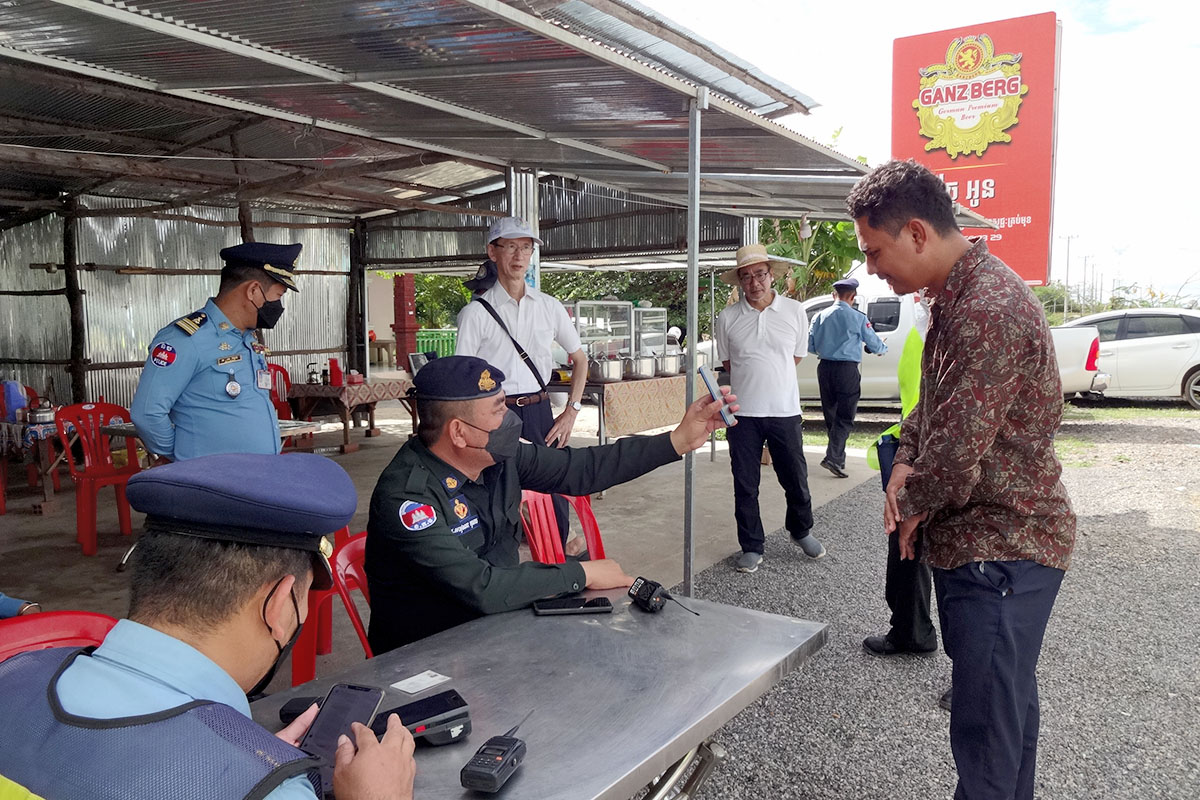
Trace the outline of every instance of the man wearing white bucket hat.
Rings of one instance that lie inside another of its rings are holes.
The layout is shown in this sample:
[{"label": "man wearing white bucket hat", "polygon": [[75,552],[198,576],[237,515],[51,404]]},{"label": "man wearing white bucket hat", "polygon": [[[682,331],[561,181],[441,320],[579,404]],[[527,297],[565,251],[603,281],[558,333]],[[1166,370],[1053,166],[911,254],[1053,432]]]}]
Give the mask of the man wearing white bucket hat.
[{"label": "man wearing white bucket hat", "polygon": [[741,553],[734,567],[741,572],[755,572],[762,561],[765,537],[758,504],[762,449],[765,442],[787,503],[785,525],[794,543],[810,558],[822,558],[826,550],[811,532],[813,520],[802,439],[800,405],[795,366],[808,352],[808,320],[801,304],[774,291],[772,283],[787,274],[788,264],[771,258],[762,244],[750,244],[736,252],[736,266],[720,275],[724,283],[741,288],[742,299],[722,311],[716,322],[717,349],[739,400],[738,424],[727,431],[735,493],[735,517]]}]

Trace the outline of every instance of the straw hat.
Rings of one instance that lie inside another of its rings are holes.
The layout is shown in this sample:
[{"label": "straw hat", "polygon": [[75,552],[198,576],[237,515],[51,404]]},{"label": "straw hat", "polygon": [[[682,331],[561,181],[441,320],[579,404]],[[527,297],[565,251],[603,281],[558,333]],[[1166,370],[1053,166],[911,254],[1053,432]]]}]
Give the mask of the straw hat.
[{"label": "straw hat", "polygon": [[761,244],[749,244],[738,249],[736,253],[736,266],[720,274],[720,280],[728,285],[739,286],[738,270],[745,267],[762,263],[769,264],[772,274],[772,279],[777,280],[788,274],[790,266],[787,262],[775,260],[768,254],[765,246]]}]

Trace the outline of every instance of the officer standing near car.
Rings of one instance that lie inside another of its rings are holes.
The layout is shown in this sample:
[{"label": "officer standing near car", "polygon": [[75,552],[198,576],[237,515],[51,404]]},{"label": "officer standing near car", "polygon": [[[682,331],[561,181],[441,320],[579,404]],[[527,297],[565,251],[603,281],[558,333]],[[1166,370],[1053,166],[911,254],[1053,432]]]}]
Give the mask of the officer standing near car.
[{"label": "officer standing near car", "polygon": [[817,378],[828,441],[825,457],[819,464],[838,478],[848,478],[845,468],[845,444],[854,423],[860,392],[860,366],[864,347],[870,353],[881,355],[887,352],[887,346],[874,331],[867,316],[852,306],[860,283],[855,278],[846,278],[833,283],[834,304],[815,315],[809,330],[809,351],[818,355]]},{"label": "officer standing near car", "polygon": [[266,360],[267,348],[256,340],[253,330],[273,328],[284,311],[281,299],[287,290],[298,291],[294,278],[294,266],[303,246],[250,242],[220,250],[224,262],[218,293],[201,309],[171,323],[155,334],[131,407],[131,416],[140,437],[150,451],[175,461],[206,455],[234,452],[272,454],[281,452],[278,419],[271,395],[272,380]]},{"label": "officer standing near car", "polygon": [[527,607],[535,600],[589,589],[628,587],[633,579],[613,560],[574,561],[558,564],[520,562],[518,548],[522,489],[582,496],[634,479],[703,445],[712,431],[721,426],[720,404],[706,397],[690,406],[676,430],[652,437],[626,437],[608,445],[583,448],[552,448],[519,442],[522,420],[506,406],[502,370],[474,356],[452,356],[428,362],[414,378],[419,414],[418,435],[403,446],[380,477],[371,499],[365,560],[372,610],[368,637],[373,653],[379,654],[487,614]]}]

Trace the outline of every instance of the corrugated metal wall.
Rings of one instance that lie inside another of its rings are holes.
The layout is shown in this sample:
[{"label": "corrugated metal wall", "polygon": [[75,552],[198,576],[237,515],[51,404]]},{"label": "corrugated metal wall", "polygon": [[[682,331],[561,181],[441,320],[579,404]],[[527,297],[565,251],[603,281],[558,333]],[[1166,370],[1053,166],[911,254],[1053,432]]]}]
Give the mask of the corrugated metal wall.
[{"label": "corrugated metal wall", "polygon": [[[65,294],[46,296],[0,296],[0,357],[36,360],[68,360],[70,355],[68,308]],[[62,219],[56,216],[49,217],[0,233],[0,288],[17,291],[62,289],[66,284],[61,270],[54,273],[28,269],[31,263],[62,263]],[[65,366],[19,365],[0,363],[0,375],[5,379],[16,379],[42,393],[50,392],[56,402],[69,401],[71,383]]]},{"label": "corrugated metal wall", "polygon": [[[143,362],[155,332],[176,318],[201,307],[216,291],[219,279],[214,275],[127,275],[108,270],[83,270],[80,274],[86,318],[86,355],[94,364]],[[271,361],[285,366],[294,377],[303,380],[305,363],[336,357],[345,360],[346,294],[348,285],[350,225],[338,230],[256,227],[255,239],[277,243],[300,242],[305,246],[297,264],[300,270],[338,271],[341,275],[300,275],[300,292],[289,292],[284,299],[286,311],[276,329],[264,332],[266,344],[274,351],[308,351],[339,347],[341,352],[316,355],[272,356]],[[77,231],[78,263],[174,269],[220,269],[219,249],[240,243],[239,227],[219,227],[180,220],[122,217],[86,217],[79,220]],[[68,306],[64,297],[4,297],[1,357],[63,359],[69,358]],[[0,233],[0,287],[10,289],[62,287],[62,272],[52,275],[26,268],[29,262],[62,262],[62,220],[57,216]],[[88,371],[87,394],[128,406],[141,371],[140,366]],[[56,402],[70,402],[70,384],[65,368],[20,368],[20,377],[40,392],[53,376]],[[214,221],[237,222],[236,209],[196,207],[177,212]],[[134,208],[148,204],[141,201],[89,196],[82,203],[90,208]],[[336,222],[326,219],[255,211],[255,222]],[[39,320],[35,329],[27,319]],[[0,365],[8,373],[12,365]]]}]

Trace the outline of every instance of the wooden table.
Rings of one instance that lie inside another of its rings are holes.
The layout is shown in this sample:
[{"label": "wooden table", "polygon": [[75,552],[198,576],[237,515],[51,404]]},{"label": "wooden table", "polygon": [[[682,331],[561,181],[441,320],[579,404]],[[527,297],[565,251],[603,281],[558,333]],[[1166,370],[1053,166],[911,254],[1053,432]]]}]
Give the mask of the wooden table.
[{"label": "wooden table", "polygon": [[343,424],[343,442],[339,449],[343,453],[355,452],[360,445],[351,442],[350,435],[352,415],[362,411],[368,414],[368,427],[364,436],[378,436],[380,432],[375,425],[375,406],[378,401],[392,399],[399,400],[412,418],[414,433],[417,426],[417,415],[415,405],[406,394],[413,383],[405,378],[359,384],[336,386],[317,384],[292,384],[289,394],[297,419],[308,419],[314,416],[338,416]]},{"label": "wooden table", "polygon": [[[251,705],[253,719],[273,731],[281,728],[277,711],[291,697],[324,696],[333,684],[341,682],[385,688],[381,711],[453,687],[468,701],[473,731],[461,741],[441,747],[417,747],[415,796],[424,800],[459,800],[484,796],[466,791],[459,785],[459,770],[488,737],[501,734],[534,710],[517,734],[528,743],[528,758],[497,796],[509,800],[625,800],[713,735],[719,728],[792,671],[802,666],[827,640],[826,625],[692,598],[680,598],[698,617],[671,603],[654,615],[632,607],[623,589],[602,592],[614,605],[613,614],[537,617],[528,609],[486,616],[360,663],[344,671],[269,696]],[[391,687],[393,683],[430,669],[452,679],[419,694],[409,696]]]},{"label": "wooden table", "polygon": [[[54,472],[64,455],[55,455],[53,442],[59,438],[55,422],[32,423],[26,422],[0,422],[0,469],[7,469],[8,453],[10,449],[31,448],[39,471],[42,487],[42,500],[33,505],[34,513],[49,514],[56,511],[54,483]],[[4,503],[0,502],[0,513],[3,513]]]}]

